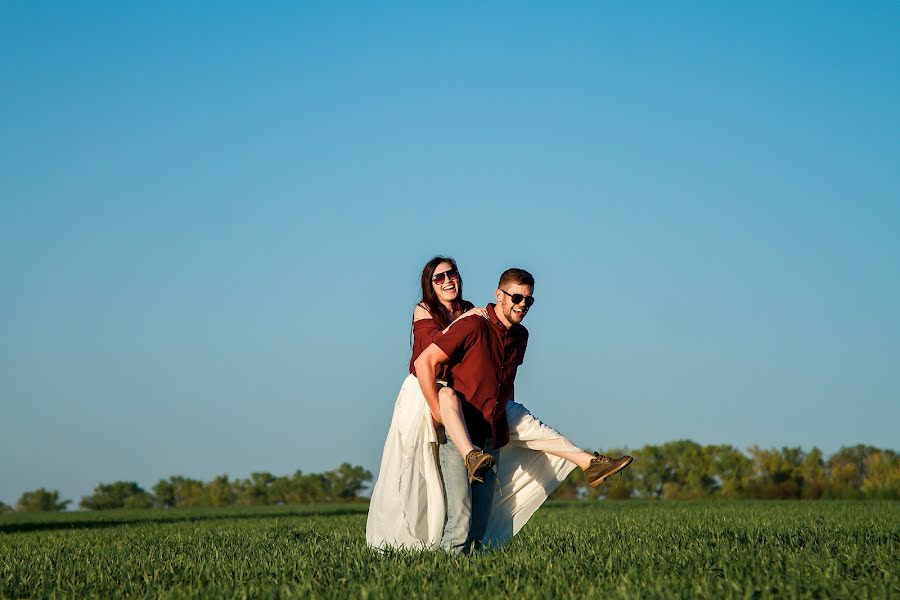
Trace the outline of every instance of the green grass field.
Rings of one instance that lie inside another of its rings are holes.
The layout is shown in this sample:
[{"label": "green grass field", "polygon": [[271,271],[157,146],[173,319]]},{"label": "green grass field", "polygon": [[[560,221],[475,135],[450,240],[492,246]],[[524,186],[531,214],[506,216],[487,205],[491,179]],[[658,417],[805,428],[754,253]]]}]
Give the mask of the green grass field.
[{"label": "green grass field", "polygon": [[373,553],[364,545],[365,505],[343,505],[210,510],[184,510],[0,516],[0,597],[200,596],[205,597],[446,598],[571,597],[636,598],[900,597],[900,502],[648,502],[547,504],[509,545],[490,553],[463,558],[428,552]]}]

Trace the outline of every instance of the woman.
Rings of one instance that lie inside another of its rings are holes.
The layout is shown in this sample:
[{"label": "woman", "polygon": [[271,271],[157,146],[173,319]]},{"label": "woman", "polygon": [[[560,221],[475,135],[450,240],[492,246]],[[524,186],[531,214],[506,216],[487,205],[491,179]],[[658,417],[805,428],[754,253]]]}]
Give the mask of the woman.
[{"label": "woman", "polygon": [[[368,545],[377,548],[392,547],[437,549],[444,521],[444,497],[437,457],[438,431],[416,378],[413,362],[455,319],[488,317],[485,309],[475,308],[462,297],[462,279],[452,258],[438,256],[426,263],[421,276],[422,298],[414,310],[411,370],[400,391],[385,446],[379,476],[372,493],[366,536]],[[576,466],[585,470],[590,486],[599,485],[606,477],[610,459],[583,451],[553,429],[544,425],[520,404],[510,400],[506,408],[510,442],[503,447],[497,471],[498,493],[493,494],[493,503],[483,543],[497,546],[511,538]],[[477,482],[485,471],[493,465],[493,457],[472,446],[456,395],[440,393],[440,421],[469,468],[470,481]],[[446,367],[438,375],[438,386],[446,384],[448,373]]]}]

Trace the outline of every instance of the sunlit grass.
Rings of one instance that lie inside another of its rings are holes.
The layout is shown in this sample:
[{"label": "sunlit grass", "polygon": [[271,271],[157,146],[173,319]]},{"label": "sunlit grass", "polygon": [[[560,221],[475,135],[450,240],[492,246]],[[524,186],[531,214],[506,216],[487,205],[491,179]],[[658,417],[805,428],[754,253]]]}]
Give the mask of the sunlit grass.
[{"label": "sunlit grass", "polygon": [[27,530],[27,518],[19,514],[0,520],[0,597],[86,596],[103,597],[122,595],[237,597],[504,598],[520,596],[549,598],[588,597],[616,598],[775,597],[888,597],[900,595],[900,502],[730,502],[550,504],[508,545],[491,553],[462,558],[427,552],[374,553],[364,545],[365,505],[342,505],[248,509],[113,512],[82,515],[57,515],[34,520],[41,528]]}]

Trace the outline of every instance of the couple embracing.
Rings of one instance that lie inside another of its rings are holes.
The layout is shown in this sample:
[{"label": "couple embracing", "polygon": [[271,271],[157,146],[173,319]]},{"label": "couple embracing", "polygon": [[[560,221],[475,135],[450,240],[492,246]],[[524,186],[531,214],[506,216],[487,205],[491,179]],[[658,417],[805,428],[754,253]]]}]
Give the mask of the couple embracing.
[{"label": "couple embracing", "polygon": [[611,458],[584,451],[555,430],[542,423],[514,399],[515,376],[524,359],[529,333],[521,323],[534,303],[534,277],[523,269],[511,268],[501,274],[495,294],[496,302],[479,309],[462,298],[463,282],[454,259],[438,256],[426,263],[421,276],[422,297],[413,314],[413,353],[409,373],[400,390],[384,449],[379,475],[372,493],[366,532],[367,544],[374,548],[439,549],[454,553],[502,545],[514,535],[576,466],[584,470],[589,485],[596,486],[629,465],[632,457]]}]

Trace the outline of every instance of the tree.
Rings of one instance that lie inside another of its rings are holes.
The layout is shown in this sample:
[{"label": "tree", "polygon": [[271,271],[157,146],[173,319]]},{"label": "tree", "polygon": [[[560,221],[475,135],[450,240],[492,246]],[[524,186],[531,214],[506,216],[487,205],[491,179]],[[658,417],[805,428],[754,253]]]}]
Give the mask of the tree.
[{"label": "tree", "polygon": [[672,480],[669,484],[668,489],[664,488],[664,498],[690,499],[710,496],[717,491],[719,485],[711,463],[709,453],[705,451],[704,447],[690,440],[673,441],[663,445],[663,452],[666,457],[672,471]]},{"label": "tree", "polygon": [[71,500],[59,501],[59,493],[57,490],[49,491],[44,488],[39,488],[37,490],[26,492],[21,496],[17,503],[17,510],[23,512],[53,512],[65,510],[67,506],[71,503]]},{"label": "tree", "polygon": [[634,453],[634,464],[628,468],[637,468],[635,488],[639,496],[647,498],[659,498],[662,494],[663,486],[671,477],[671,472],[660,447],[655,445],[647,445]]},{"label": "tree", "polygon": [[804,458],[799,466],[799,472],[803,482],[801,494],[801,497],[805,499],[817,499],[821,498],[828,488],[828,482],[823,455],[822,451],[818,447],[814,447]]},{"label": "tree", "polygon": [[744,454],[732,446],[728,445],[715,445],[705,447],[707,459],[711,466],[713,476],[718,482],[718,489],[717,494],[726,498],[738,498],[744,496],[746,487],[752,475],[753,469],[752,461]]},{"label": "tree", "polygon": [[270,504],[270,496],[269,489],[271,485],[275,480],[275,476],[268,472],[253,472],[249,479],[240,480],[236,484],[237,497],[240,504],[249,506]]},{"label": "tree", "polygon": [[0,514],[5,514],[13,512],[13,508],[6,504],[2,502],[0,502]]},{"label": "tree", "polygon": [[774,499],[799,498],[802,486],[802,480],[798,468],[805,457],[799,448],[784,448],[780,451],[776,449],[765,450],[753,445],[750,450],[753,461],[755,476],[748,486],[748,495],[755,498]]},{"label": "tree", "polygon": [[351,499],[357,497],[360,492],[366,487],[366,483],[372,481],[372,473],[360,466],[355,466],[348,463],[343,463],[338,468],[328,472],[325,475],[330,484],[330,489],[332,498],[337,499]]},{"label": "tree", "polygon": [[170,477],[170,482],[173,488],[176,507],[206,507],[211,505],[203,482],[198,480],[178,476]]},{"label": "tree", "polygon": [[831,495],[839,497],[856,497],[861,495],[863,483],[866,479],[868,459],[870,455],[880,452],[878,448],[861,444],[849,447],[843,447],[828,459],[828,472],[831,483],[830,489]]},{"label": "tree", "polygon": [[230,481],[227,475],[222,475],[215,478],[213,481],[206,485],[207,496],[211,505],[215,507],[230,506],[236,503],[237,496],[235,490]]},{"label": "tree", "polygon": [[866,477],[861,488],[865,495],[871,497],[890,499],[900,499],[900,458],[894,451],[885,450],[871,453],[866,459],[865,468]]},{"label": "tree", "polygon": [[155,506],[162,508],[172,508],[176,506],[176,499],[174,486],[170,480],[160,480],[153,486],[153,492],[155,499]]},{"label": "tree", "polygon": [[304,474],[298,469],[291,478],[291,503],[306,503],[321,502],[329,499],[329,483],[325,476],[321,474]]},{"label": "tree", "polygon": [[296,504],[294,486],[292,479],[286,476],[279,476],[272,480],[268,487],[268,503],[277,505]]},{"label": "tree", "polygon": [[83,497],[80,503],[81,508],[91,510],[107,510],[121,508],[149,508],[153,506],[153,498],[135,482],[118,481],[110,484],[99,484],[92,495]]},{"label": "tree", "polygon": [[167,480],[159,480],[154,486],[155,505],[162,508],[185,507],[204,507],[211,506],[204,482],[180,476],[172,476]]},{"label": "tree", "polygon": [[646,446],[635,453],[634,488],[642,497],[661,497],[669,499],[685,499],[709,496],[717,490],[719,483],[713,472],[713,468],[708,454],[702,446],[690,440],[678,440],[658,446]]}]

